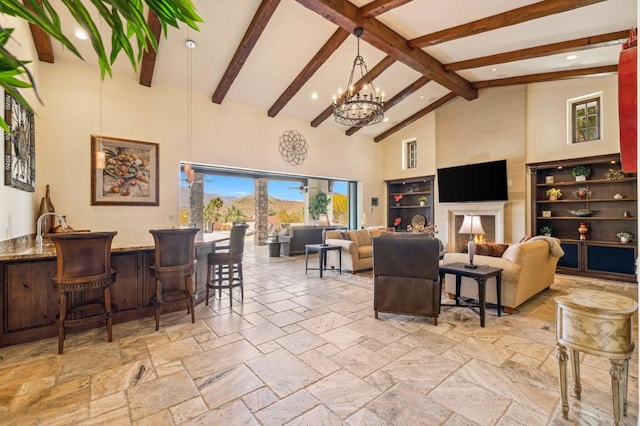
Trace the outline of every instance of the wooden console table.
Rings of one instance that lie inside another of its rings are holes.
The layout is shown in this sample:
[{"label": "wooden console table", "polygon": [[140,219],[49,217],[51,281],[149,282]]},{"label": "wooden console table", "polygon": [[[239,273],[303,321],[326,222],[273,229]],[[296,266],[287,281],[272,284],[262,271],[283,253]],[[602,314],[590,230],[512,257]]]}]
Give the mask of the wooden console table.
[{"label": "wooden console table", "polygon": [[566,347],[570,349],[571,361],[574,378],[574,393],[577,399],[581,399],[579,352],[610,358],[611,366],[610,373],[612,382],[614,425],[622,425],[622,417],[627,412],[627,394],[628,364],[633,352],[635,345],[632,339],[632,326],[633,316],[637,308],[637,303],[630,298],[612,293],[589,290],[574,290],[570,295],[555,297],[556,305],[556,319],[557,349],[556,356],[559,362],[560,385],[563,417],[568,418],[569,408],[567,394],[567,372],[566,365],[568,357]]}]

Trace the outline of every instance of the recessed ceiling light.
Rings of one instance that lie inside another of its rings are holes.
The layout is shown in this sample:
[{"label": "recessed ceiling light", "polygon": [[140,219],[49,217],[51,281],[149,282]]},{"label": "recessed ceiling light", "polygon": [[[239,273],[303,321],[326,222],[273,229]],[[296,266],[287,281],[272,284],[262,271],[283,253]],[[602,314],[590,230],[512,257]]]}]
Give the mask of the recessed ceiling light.
[{"label": "recessed ceiling light", "polygon": [[496,69],[495,67],[491,69],[494,73],[495,72],[497,71],[497,67]]},{"label": "recessed ceiling light", "polygon": [[386,116],[383,120],[383,122],[388,122],[389,120],[388,116],[387,118]]},{"label": "recessed ceiling light", "polygon": [[193,49],[197,47],[197,43],[194,41],[189,39],[185,41],[185,46],[190,49]]},{"label": "recessed ceiling light", "polygon": [[424,99],[424,95],[422,95],[421,94],[420,99]]},{"label": "recessed ceiling light", "polygon": [[311,95],[311,98],[315,100],[318,99],[318,94],[315,92],[314,91]]},{"label": "recessed ceiling light", "polygon": [[617,161],[613,160],[609,162],[612,164],[616,164],[616,162]]},{"label": "recessed ceiling light", "polygon": [[578,56],[573,54],[571,55],[569,55],[565,58],[568,60],[572,60],[577,59]]},{"label": "recessed ceiling light", "polygon": [[78,29],[75,31],[75,35],[78,39],[82,40],[86,40],[88,39],[88,35],[87,34],[84,30],[80,29]]}]

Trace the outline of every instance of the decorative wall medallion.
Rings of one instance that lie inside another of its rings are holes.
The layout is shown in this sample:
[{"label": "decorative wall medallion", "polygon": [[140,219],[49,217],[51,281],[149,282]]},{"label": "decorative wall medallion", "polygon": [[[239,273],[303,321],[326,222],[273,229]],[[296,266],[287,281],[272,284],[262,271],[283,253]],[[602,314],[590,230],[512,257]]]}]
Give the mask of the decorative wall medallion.
[{"label": "decorative wall medallion", "polygon": [[5,121],[10,128],[10,133],[5,133],[4,138],[4,177],[5,185],[26,191],[34,192],[35,188],[35,136],[34,117],[33,113],[24,107],[19,101],[6,92],[5,97],[5,108],[4,117]]},{"label": "decorative wall medallion", "polygon": [[290,130],[284,132],[280,139],[279,149],[283,159],[292,165],[301,165],[308,156],[308,146],[306,140],[301,134],[294,130]]}]

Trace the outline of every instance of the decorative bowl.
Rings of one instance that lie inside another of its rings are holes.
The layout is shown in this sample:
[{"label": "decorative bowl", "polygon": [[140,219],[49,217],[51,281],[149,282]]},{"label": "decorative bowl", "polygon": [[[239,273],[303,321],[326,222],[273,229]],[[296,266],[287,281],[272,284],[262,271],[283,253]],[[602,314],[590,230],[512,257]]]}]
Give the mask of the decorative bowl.
[{"label": "decorative bowl", "polygon": [[581,209],[577,210],[567,210],[569,213],[575,216],[582,217],[587,217],[592,216],[592,215],[597,212],[595,210],[585,209]]}]

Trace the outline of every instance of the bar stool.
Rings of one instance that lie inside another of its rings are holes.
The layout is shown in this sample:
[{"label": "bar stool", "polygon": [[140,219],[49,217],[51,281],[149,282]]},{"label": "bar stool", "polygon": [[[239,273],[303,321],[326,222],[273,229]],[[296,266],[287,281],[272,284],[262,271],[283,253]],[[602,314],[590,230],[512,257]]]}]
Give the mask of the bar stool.
[{"label": "bar stool", "polygon": [[[240,287],[242,300],[243,298],[243,267],[242,267],[245,237],[248,224],[237,224],[232,227],[228,247],[219,247],[212,253],[208,253],[208,264],[206,292],[206,305],[208,305],[209,297],[209,289],[217,289],[221,298],[222,289],[229,289],[230,307],[232,306],[232,289],[235,287]],[[228,251],[217,251],[224,248],[228,248]],[[228,282],[224,283],[225,279]]]},{"label": "bar stool", "polygon": [[[67,328],[98,322],[105,321],[108,335],[108,341],[112,343],[112,313],[110,289],[111,284],[116,281],[116,270],[111,267],[111,243],[117,232],[90,232],[86,233],[64,233],[51,235],[57,256],[57,267],[55,275],[51,279],[59,294],[59,332],[58,353],[63,354],[65,336]],[[102,300],[93,300],[92,293],[88,291],[93,289],[102,289]],[[72,293],[83,292],[78,298]]]},{"label": "bar stool", "polygon": [[628,365],[635,346],[632,336],[633,316],[637,309],[637,303],[630,298],[613,293],[579,289],[566,296],[556,297],[556,319],[557,349],[556,356],[559,362],[560,385],[563,417],[567,420],[569,408],[567,396],[567,371],[566,366],[568,358],[566,348],[569,347],[574,378],[574,393],[577,399],[581,399],[581,392],[579,354],[581,352],[608,358],[611,364],[609,372],[611,376],[614,424],[622,425],[622,416],[627,414],[627,397]]},{"label": "bar stool", "polygon": [[[188,228],[180,229],[148,230],[153,236],[155,244],[154,264],[150,268],[155,278],[155,295],[150,299],[155,308],[156,331],[159,330],[160,311],[165,306],[187,304],[187,313],[191,313],[191,323],[195,322],[194,306],[195,302],[195,291],[192,279],[194,274],[197,261],[195,257],[195,239],[198,229]],[[164,290],[163,281],[171,277],[181,277],[184,281],[184,289],[179,289]]]}]

